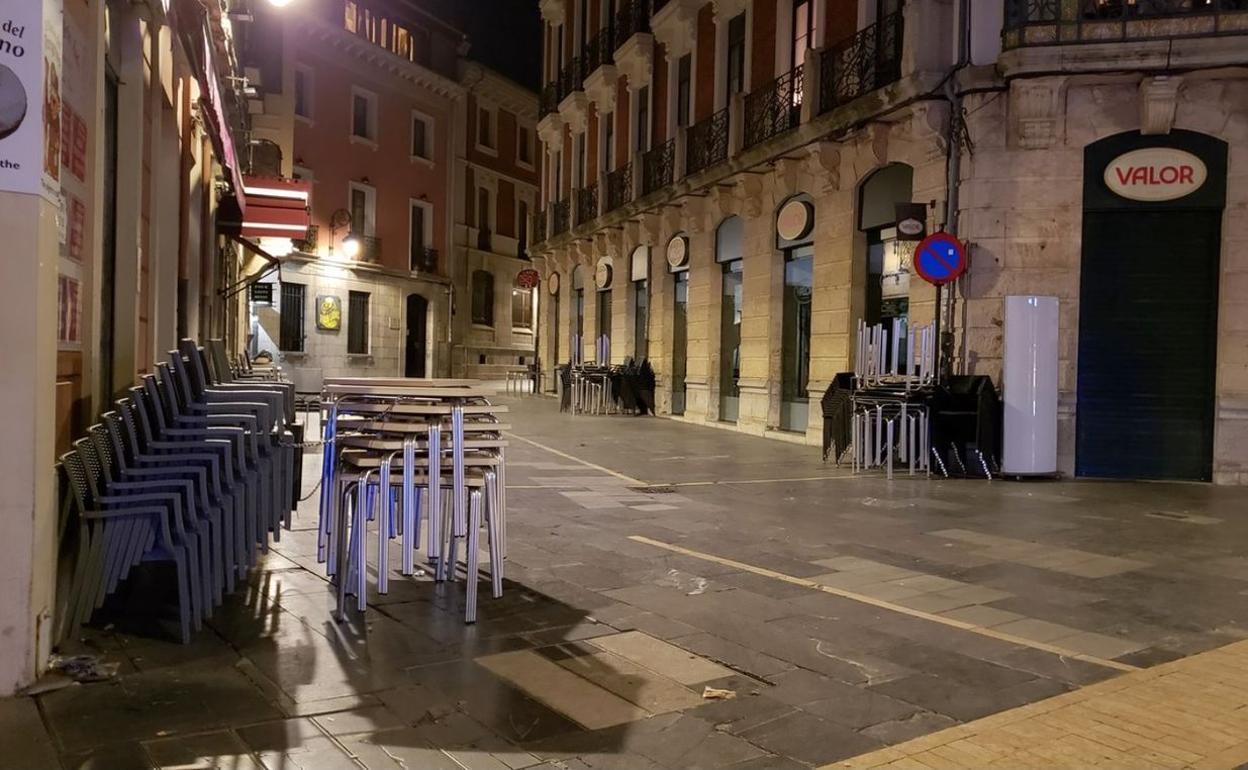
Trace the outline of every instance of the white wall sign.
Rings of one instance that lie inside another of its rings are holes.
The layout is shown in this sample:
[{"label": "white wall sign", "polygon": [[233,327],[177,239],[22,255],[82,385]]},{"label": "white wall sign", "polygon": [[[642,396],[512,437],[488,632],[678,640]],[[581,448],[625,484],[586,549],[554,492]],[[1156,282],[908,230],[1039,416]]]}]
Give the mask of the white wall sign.
[{"label": "white wall sign", "polygon": [[649,246],[645,245],[639,245],[632,251],[630,266],[630,280],[635,281],[646,280],[648,276],[649,259],[650,253]]},{"label": "white wall sign", "polygon": [[674,271],[686,265],[688,258],[688,243],[687,238],[683,235],[676,235],[669,242],[666,249],[666,258],[670,268]]},{"label": "white wall sign", "polygon": [[548,290],[551,295],[558,295],[560,284],[560,273],[551,273],[547,282]]},{"label": "white wall sign", "polygon": [[604,290],[611,287],[613,274],[613,265],[610,257],[603,257],[598,260],[596,264],[594,277],[595,285],[599,290]]},{"label": "white wall sign", "polygon": [[1207,168],[1200,158],[1188,152],[1173,148],[1153,147],[1134,150],[1119,156],[1109,163],[1104,172],[1104,180],[1107,187],[1117,195],[1132,200],[1148,202],[1170,201],[1187,196],[1200,188],[1207,179]]},{"label": "white wall sign", "polygon": [[808,235],[813,225],[812,207],[806,202],[801,200],[790,200],[779,211],[776,222],[777,232],[782,239],[789,241],[800,240]]},{"label": "white wall sign", "polygon": [[0,191],[41,195],[50,201],[57,201],[60,193],[61,129],[61,61],[62,9],[60,0],[26,0],[16,3],[5,3],[0,13]]}]

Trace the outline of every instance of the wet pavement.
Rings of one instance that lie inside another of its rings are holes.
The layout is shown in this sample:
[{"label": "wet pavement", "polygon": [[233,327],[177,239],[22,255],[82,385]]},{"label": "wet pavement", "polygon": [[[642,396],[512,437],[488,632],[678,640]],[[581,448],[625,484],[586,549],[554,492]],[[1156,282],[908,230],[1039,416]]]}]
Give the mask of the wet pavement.
[{"label": "wet pavement", "polygon": [[[331,596],[315,556],[315,499],[309,500],[245,589],[229,599],[190,646],[103,629],[88,630],[79,646],[120,666],[113,680],[0,703],[0,768],[140,768],[621,768],[722,768],[784,770],[834,762],[1248,638],[1248,490],[1200,485],[1080,482],[1026,483],[862,477],[820,462],[818,449],[656,418],[560,415],[552,399],[514,399],[508,466],[509,541],[504,598],[482,598],[480,623],[462,625],[462,585],[392,576],[388,596],[370,595],[369,610],[340,625],[330,618]],[[319,458],[308,456],[308,490]]]}]

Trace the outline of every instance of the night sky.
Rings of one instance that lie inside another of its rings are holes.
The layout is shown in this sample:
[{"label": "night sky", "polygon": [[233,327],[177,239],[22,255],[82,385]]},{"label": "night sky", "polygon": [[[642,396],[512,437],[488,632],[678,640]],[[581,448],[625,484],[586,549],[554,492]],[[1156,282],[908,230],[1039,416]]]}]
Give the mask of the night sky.
[{"label": "night sky", "polygon": [[469,57],[482,63],[536,92],[541,88],[541,28],[540,13],[537,0],[457,0],[453,5],[456,16],[456,25],[469,36],[471,43]]}]

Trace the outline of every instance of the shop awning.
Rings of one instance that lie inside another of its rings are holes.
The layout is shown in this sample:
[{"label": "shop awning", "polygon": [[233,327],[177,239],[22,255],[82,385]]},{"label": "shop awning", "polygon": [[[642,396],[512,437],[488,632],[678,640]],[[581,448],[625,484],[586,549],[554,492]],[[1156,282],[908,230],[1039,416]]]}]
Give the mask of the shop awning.
[{"label": "shop awning", "polygon": [[308,182],[283,178],[244,176],[242,181],[247,204],[241,220],[239,234],[246,238],[272,237],[299,240],[306,238],[310,223],[309,202],[311,186]]}]

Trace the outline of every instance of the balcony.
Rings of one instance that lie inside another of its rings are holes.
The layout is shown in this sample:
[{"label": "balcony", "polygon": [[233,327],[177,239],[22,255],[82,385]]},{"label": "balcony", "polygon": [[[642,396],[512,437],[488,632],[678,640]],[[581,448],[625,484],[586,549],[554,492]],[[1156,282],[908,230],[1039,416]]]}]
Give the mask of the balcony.
[{"label": "balcony", "polygon": [[861,96],[898,80],[901,74],[903,35],[903,16],[901,10],[885,17],[848,38],[827,48],[820,57],[819,110],[821,114],[841,106]]},{"label": "balcony", "polygon": [[729,109],[726,107],[688,128],[686,175],[693,175],[727,159],[729,140]]},{"label": "balcony", "polygon": [[746,96],[744,102],[744,146],[748,148],[798,126],[800,122],[804,83],[802,65],[798,66]]},{"label": "balcony", "polygon": [[1071,43],[1099,43],[1216,36],[1230,34],[1248,34],[1248,0],[1080,0],[1064,3],[1053,0],[1006,0],[1003,45],[1005,49]]},{"label": "balcony", "polygon": [[646,195],[672,184],[674,179],[675,153],[675,137],[652,148],[642,155],[642,194]]},{"label": "balcony", "polygon": [[492,251],[493,247],[492,238],[492,234],[490,230],[486,228],[479,228],[477,232],[477,249],[483,251]]},{"label": "balcony", "polygon": [[650,29],[649,25],[651,13],[649,0],[623,0],[616,14],[615,21],[616,38],[615,39],[617,46],[622,46],[632,35],[649,33]]},{"label": "balcony", "polygon": [[579,225],[590,221],[597,217],[599,199],[597,182],[575,191],[576,207],[576,223]]},{"label": "balcony", "polygon": [[291,242],[296,251],[305,254],[316,254],[318,246],[319,230],[318,225],[310,225],[307,230],[305,238],[301,239],[296,239]]},{"label": "balcony", "polygon": [[547,238],[547,218],[545,210],[539,210],[533,218],[531,243],[535,244],[544,242]]},{"label": "balcony", "polygon": [[359,243],[359,250],[356,257],[357,261],[370,264],[381,264],[382,241],[379,237],[362,235],[355,235]]},{"label": "balcony", "polygon": [[559,71],[559,93],[561,101],[576,91],[582,90],[584,82],[584,73],[580,57],[574,57]]},{"label": "balcony", "polygon": [[539,97],[539,117],[544,117],[549,114],[557,112],[560,99],[560,91],[558,82],[552,81],[545,86],[542,90]]},{"label": "balcony", "polygon": [[632,164],[629,163],[608,173],[605,178],[606,186],[606,201],[603,214],[616,209],[632,200]]},{"label": "balcony", "polygon": [[600,67],[614,64],[615,39],[610,27],[604,27],[585,45],[582,55],[582,59],[584,63],[584,72],[587,77]]},{"label": "balcony", "polygon": [[410,262],[410,268],[413,272],[437,275],[439,271],[438,266],[438,251],[430,247],[419,247],[412,250]]},{"label": "balcony", "polygon": [[556,201],[551,204],[552,211],[551,222],[551,237],[556,236],[568,231],[570,224],[570,201],[566,199],[560,201]]}]

